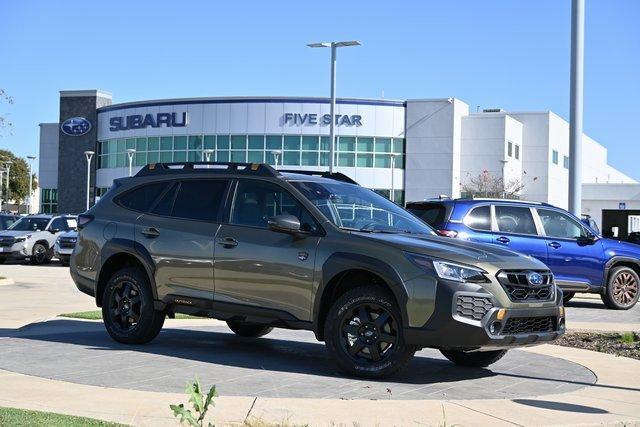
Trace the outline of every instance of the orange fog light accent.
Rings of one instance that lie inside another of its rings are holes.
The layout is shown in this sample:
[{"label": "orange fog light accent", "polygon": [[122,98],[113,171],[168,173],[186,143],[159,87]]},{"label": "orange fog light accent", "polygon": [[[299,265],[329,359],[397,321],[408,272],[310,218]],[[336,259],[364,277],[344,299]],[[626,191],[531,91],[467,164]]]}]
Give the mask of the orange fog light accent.
[{"label": "orange fog light accent", "polygon": [[497,316],[497,320],[503,320],[506,314],[506,310],[504,309],[500,309],[498,312]]}]

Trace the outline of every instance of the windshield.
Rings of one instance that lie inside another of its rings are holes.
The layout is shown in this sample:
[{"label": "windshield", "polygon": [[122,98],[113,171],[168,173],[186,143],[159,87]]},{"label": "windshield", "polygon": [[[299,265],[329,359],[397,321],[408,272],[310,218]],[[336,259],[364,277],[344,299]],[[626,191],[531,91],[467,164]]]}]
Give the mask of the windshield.
[{"label": "windshield", "polygon": [[332,222],[337,226],[344,229],[369,232],[410,233],[431,235],[435,234],[431,228],[408,212],[373,191],[356,185],[338,182],[327,183],[323,182],[295,182],[290,182],[309,199]]},{"label": "windshield", "polygon": [[9,230],[26,231],[43,231],[46,227],[49,222],[49,218],[32,218],[22,217],[10,227],[9,226]]}]

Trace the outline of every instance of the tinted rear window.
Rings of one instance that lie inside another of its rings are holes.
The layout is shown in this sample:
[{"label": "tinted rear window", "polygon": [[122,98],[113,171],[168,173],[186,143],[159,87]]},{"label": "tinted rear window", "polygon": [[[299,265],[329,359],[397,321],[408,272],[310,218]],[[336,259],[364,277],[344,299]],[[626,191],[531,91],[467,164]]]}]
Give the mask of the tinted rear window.
[{"label": "tinted rear window", "polygon": [[446,220],[447,209],[444,204],[434,203],[422,203],[418,204],[408,204],[407,209],[422,220],[433,227],[440,227]]},{"label": "tinted rear window", "polygon": [[167,186],[168,182],[147,184],[134,189],[117,198],[117,203],[129,209],[141,212],[145,212],[149,210],[153,203]]},{"label": "tinted rear window", "polygon": [[472,209],[468,215],[464,219],[464,224],[473,229],[489,231],[491,230],[491,216],[490,205],[477,207]]},{"label": "tinted rear window", "polygon": [[216,221],[218,217],[218,213],[224,197],[228,181],[224,180],[190,180],[181,182],[179,190],[173,205],[172,216],[181,218],[206,221]]}]

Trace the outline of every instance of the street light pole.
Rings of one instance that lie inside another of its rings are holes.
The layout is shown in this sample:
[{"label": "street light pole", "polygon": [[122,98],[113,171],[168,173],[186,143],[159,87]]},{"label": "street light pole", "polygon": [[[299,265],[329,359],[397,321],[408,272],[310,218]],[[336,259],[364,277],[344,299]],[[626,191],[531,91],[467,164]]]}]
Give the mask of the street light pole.
[{"label": "street light pole", "polygon": [[93,151],[85,151],[84,153],[86,157],[87,161],[87,176],[86,197],[86,210],[90,209],[89,208],[90,200],[90,180],[91,164],[91,160],[94,153]]},{"label": "street light pole", "polygon": [[581,213],[582,185],[582,136],[583,114],[583,83],[584,61],[584,0],[572,0],[571,30],[571,65],[570,88],[570,107],[569,176],[569,210],[575,215],[580,217]]},{"label": "street light pole", "polygon": [[395,191],[394,178],[395,160],[396,154],[391,152],[390,156],[391,164],[391,189],[390,200],[395,203]]},{"label": "street light pole", "polygon": [[324,42],[307,44],[307,46],[313,48],[331,48],[331,75],[330,114],[331,118],[330,123],[330,149],[329,153],[330,157],[329,162],[329,172],[334,173],[335,151],[335,120],[336,122],[335,114],[336,92],[336,60],[337,48],[341,47],[356,46],[362,45],[357,41],[341,41],[339,42]]},{"label": "street light pole", "polygon": [[277,171],[278,167],[278,163],[279,157],[282,153],[282,151],[280,150],[274,150],[272,151],[271,152],[275,159],[275,168]]},{"label": "street light pole", "polygon": [[128,157],[129,173],[129,177],[133,176],[132,175],[132,168],[133,158],[136,152],[136,150],[134,149],[127,149],[126,152]]},{"label": "street light pole", "polygon": [[213,149],[204,149],[203,152],[203,157],[205,157],[201,160],[206,160],[206,162],[210,162],[210,158],[214,151]]},{"label": "street light pole", "polygon": [[4,170],[1,170],[0,168],[0,213],[2,212],[3,194],[3,178]]},{"label": "street light pole", "polygon": [[29,193],[27,209],[27,213],[29,214],[31,213],[32,195],[33,172],[32,171],[32,162],[37,158],[34,156],[26,156],[29,161]]},{"label": "street light pole", "polygon": [[509,161],[508,159],[501,159],[503,160],[499,160],[502,165],[502,194],[502,198],[506,198],[506,166]]}]

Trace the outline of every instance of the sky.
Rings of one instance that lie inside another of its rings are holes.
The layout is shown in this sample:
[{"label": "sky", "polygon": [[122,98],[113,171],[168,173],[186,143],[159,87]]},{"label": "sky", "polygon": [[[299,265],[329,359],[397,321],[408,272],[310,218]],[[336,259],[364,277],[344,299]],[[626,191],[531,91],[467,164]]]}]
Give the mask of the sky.
[{"label": "sky", "polygon": [[[38,123],[58,121],[59,90],[100,89],[113,93],[113,103],[163,98],[213,96],[327,96],[329,92],[329,50],[307,48],[306,43],[329,40],[359,40],[363,46],[340,49],[338,56],[338,97],[405,99],[455,97],[469,104],[471,112],[479,108],[502,108],[508,111],[552,111],[569,120],[570,25],[571,1],[563,0],[509,1],[505,0],[409,1],[179,1],[22,1],[0,0],[0,87],[13,97],[14,104],[0,103],[0,112],[13,122],[12,130],[0,132],[0,146],[22,156],[38,154]],[[640,0],[586,0],[584,131],[609,149],[609,163],[640,181],[638,128],[640,83]]]}]

